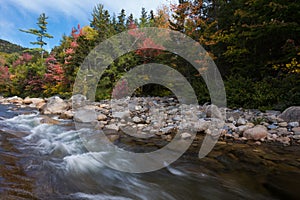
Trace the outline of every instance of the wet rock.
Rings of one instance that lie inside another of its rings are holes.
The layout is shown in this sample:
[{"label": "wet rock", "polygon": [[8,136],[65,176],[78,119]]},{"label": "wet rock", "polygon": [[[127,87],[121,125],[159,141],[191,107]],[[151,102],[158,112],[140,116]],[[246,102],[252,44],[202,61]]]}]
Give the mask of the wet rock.
[{"label": "wet rock", "polygon": [[280,118],[281,118],[287,122],[300,122],[300,106],[292,106],[294,107],[290,107],[286,109],[283,113],[278,116]]},{"label": "wet rock", "polygon": [[247,138],[248,139],[259,140],[264,138],[267,137],[268,133],[264,127],[258,125],[253,128],[251,128],[247,130],[243,133],[243,136]]},{"label": "wet rock", "polygon": [[54,97],[49,98],[47,102],[41,109],[42,114],[60,114],[66,110],[67,110],[69,106],[68,105],[66,102],[59,97],[58,96],[54,96]]},{"label": "wet rock", "polygon": [[45,124],[56,125],[60,123],[59,121],[51,118],[47,116],[42,116],[42,120],[41,118],[40,123]]},{"label": "wet rock", "polygon": [[119,140],[120,136],[118,135],[107,135],[107,137],[110,141],[110,142],[114,143],[115,141]]}]

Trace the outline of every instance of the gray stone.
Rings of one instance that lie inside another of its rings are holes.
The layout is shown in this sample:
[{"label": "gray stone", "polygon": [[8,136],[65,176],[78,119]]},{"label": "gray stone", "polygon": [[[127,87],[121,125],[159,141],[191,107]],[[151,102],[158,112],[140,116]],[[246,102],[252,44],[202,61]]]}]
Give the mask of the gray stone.
[{"label": "gray stone", "polygon": [[245,119],[243,118],[239,118],[237,121],[237,125],[240,126],[241,125],[245,125],[247,123]]},{"label": "gray stone", "polygon": [[116,124],[108,124],[110,125],[106,125],[105,128],[108,130],[117,131],[115,132],[119,131],[119,126]]},{"label": "gray stone", "polygon": [[299,122],[290,122],[289,121],[288,126],[293,127],[299,127]]},{"label": "gray stone", "polygon": [[207,105],[206,111],[205,109],[206,115],[209,118],[215,118],[223,120],[224,118],[224,117],[221,112],[219,108],[215,105],[209,105],[208,107]]},{"label": "gray stone", "polygon": [[300,134],[299,135],[295,135],[291,137],[296,140],[300,140]]},{"label": "gray stone", "polygon": [[87,107],[82,107],[84,108],[79,108],[79,109],[75,111],[74,117],[74,121],[82,123],[89,123],[97,120],[97,116],[95,110],[86,108]]},{"label": "gray stone", "polygon": [[60,114],[68,109],[68,107],[69,107],[67,103],[59,97],[57,96],[53,96],[55,97],[50,97],[45,105],[41,108],[42,110],[42,114]]},{"label": "gray stone", "polygon": [[122,112],[113,112],[113,117],[121,119],[125,119],[129,117],[130,117],[130,111],[126,111]]},{"label": "gray stone", "polygon": [[86,105],[86,101],[87,99],[84,95],[78,94],[74,95],[70,98],[70,99],[72,103],[72,107],[73,109],[77,109],[81,107],[84,107]]},{"label": "gray stone", "polygon": [[142,121],[142,119],[136,116],[134,117],[133,117],[132,121],[136,123],[141,123]]},{"label": "gray stone", "polygon": [[189,139],[193,136],[189,133],[185,132],[180,135],[182,140],[183,139],[186,140],[184,139]]},{"label": "gray stone", "polygon": [[245,125],[241,125],[243,126],[239,126],[234,130],[238,133],[242,133],[251,128]]},{"label": "gray stone", "polygon": [[290,107],[286,109],[283,113],[278,116],[278,117],[283,119],[284,120],[288,122],[300,122],[300,106],[292,106],[294,107]]}]

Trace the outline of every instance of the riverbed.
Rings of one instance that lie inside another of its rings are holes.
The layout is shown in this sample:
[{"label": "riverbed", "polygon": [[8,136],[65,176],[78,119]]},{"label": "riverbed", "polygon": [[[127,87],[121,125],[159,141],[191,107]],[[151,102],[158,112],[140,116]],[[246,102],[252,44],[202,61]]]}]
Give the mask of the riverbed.
[{"label": "riverbed", "polygon": [[[94,152],[90,152],[85,148],[79,135],[80,130],[76,130],[71,120],[59,120],[60,124],[53,124],[41,123],[41,116],[39,112],[33,109],[21,109],[13,105],[0,105],[0,199],[103,199],[152,199],[157,200],[162,199],[187,199],[191,200],[210,199],[299,199],[300,193],[298,189],[300,185],[300,149],[299,145],[285,146],[274,143],[264,143],[260,145],[253,143],[236,143],[229,141],[218,142],[212,151],[202,160],[197,157],[201,142],[201,135],[197,138],[186,153],[169,166],[154,172],[137,174],[121,172],[107,167],[94,157]],[[151,151],[158,146],[148,145],[146,140],[142,142],[133,139],[128,142],[130,136],[116,141],[116,145],[143,151]],[[121,144],[126,140],[126,144]]]}]

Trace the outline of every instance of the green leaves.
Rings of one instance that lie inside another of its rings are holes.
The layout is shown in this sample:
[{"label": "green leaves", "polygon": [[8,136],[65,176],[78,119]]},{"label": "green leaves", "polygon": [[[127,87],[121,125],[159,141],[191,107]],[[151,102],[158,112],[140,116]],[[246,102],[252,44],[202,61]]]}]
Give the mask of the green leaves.
[{"label": "green leaves", "polygon": [[37,24],[39,28],[40,29],[32,29],[32,28],[27,30],[19,29],[22,33],[23,32],[37,36],[36,42],[29,42],[34,45],[38,45],[40,46],[40,50],[41,58],[43,58],[44,49],[43,48],[44,45],[48,45],[47,44],[44,40],[44,38],[53,38],[53,36],[47,33],[47,24],[48,24],[46,20],[49,18],[47,17],[46,17],[45,13],[43,13],[39,16]]}]

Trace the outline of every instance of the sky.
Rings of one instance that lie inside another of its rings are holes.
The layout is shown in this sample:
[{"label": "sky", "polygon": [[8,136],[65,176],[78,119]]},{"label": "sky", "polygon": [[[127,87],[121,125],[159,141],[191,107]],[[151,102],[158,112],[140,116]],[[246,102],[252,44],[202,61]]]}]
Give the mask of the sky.
[{"label": "sky", "polygon": [[95,6],[99,4],[103,4],[105,9],[109,10],[111,14],[115,13],[116,15],[120,13],[121,9],[125,9],[127,15],[132,13],[136,19],[140,17],[141,9],[143,6],[149,13],[151,9],[155,12],[160,5],[164,4],[168,5],[172,2],[178,2],[174,0],[97,0],[0,0],[0,38],[24,47],[36,47],[38,46],[33,46],[29,43],[36,40],[36,36],[20,32],[19,29],[24,29],[37,28],[37,19],[41,13],[45,13],[48,17],[48,33],[55,37],[52,39],[46,39],[47,45],[45,49],[49,51],[55,46],[58,46],[63,35],[70,35],[71,29],[79,24],[82,26],[88,25],[91,18],[91,14]]}]

